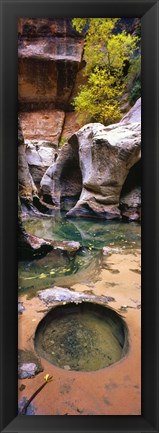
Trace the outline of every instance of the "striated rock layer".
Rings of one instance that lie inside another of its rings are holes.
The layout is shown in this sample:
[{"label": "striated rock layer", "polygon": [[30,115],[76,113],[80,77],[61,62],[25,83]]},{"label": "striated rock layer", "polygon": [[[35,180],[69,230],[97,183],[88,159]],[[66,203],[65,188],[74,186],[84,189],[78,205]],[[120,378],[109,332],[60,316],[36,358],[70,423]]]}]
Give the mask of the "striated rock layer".
[{"label": "striated rock layer", "polygon": [[58,108],[66,110],[69,106],[69,99],[74,87],[77,73],[81,66],[81,62],[83,49],[83,38],[71,27],[71,20],[63,19],[28,19],[24,18],[19,20],[19,33],[18,44],[19,66],[19,102],[22,109],[27,108],[28,110],[35,109],[43,109],[45,104],[49,105],[53,108]]},{"label": "striated rock layer", "polygon": [[47,168],[55,161],[56,157],[57,148],[60,143],[73,134],[74,130],[81,127],[79,116],[73,112],[73,108],[71,104],[73,97],[77,92],[79,86],[83,80],[82,71],[83,66],[82,57],[84,40],[71,25],[71,19],[53,19],[49,18],[41,19],[20,18],[18,21],[18,88],[19,116],[26,146],[26,155],[30,172],[38,190],[40,181]]}]

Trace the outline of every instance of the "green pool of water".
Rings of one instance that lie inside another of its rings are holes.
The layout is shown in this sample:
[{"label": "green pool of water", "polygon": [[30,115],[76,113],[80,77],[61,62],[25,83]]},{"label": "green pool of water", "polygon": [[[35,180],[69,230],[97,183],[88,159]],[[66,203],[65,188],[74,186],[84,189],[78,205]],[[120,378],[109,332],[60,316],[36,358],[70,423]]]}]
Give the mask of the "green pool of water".
[{"label": "green pool of water", "polygon": [[69,304],[64,306],[59,306],[51,311],[41,322],[38,327],[35,336],[35,348],[38,354],[56,366],[67,370],[86,371],[94,371],[108,366],[118,361],[124,355],[125,335],[123,321],[116,313],[109,309],[96,304],[82,303],[77,306],[74,304]]},{"label": "green pool of water", "polygon": [[79,218],[69,220],[61,217],[49,217],[47,218],[34,218],[24,221],[24,226],[28,232],[44,239],[61,240],[71,241],[69,240],[79,241],[84,246],[100,249],[104,246],[118,245],[119,246],[140,247],[140,238],[141,228],[138,223],[128,223],[107,221],[101,220],[102,221],[96,220]]},{"label": "green pool of water", "polygon": [[30,261],[19,262],[19,293],[28,293],[28,296],[34,296],[38,290],[54,286],[70,287],[78,282],[89,284],[97,280],[102,264],[102,247],[107,246],[114,248],[131,249],[140,248],[140,233],[141,229],[139,224],[135,223],[126,223],[77,219],[75,220],[69,220],[59,217],[47,217],[42,218],[34,218],[23,221],[26,231],[41,238],[60,241],[76,241],[80,242],[82,248],[74,256],[70,257],[66,252],[52,251],[42,258]]}]

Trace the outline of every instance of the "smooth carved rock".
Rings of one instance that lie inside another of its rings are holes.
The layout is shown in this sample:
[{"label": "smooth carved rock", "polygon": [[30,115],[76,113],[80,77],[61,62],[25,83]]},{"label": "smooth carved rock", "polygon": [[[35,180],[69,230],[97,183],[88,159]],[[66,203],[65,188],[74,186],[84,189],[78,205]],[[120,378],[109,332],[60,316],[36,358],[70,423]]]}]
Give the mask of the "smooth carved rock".
[{"label": "smooth carved rock", "polygon": [[44,174],[48,167],[54,163],[56,155],[58,154],[56,148],[52,147],[50,143],[49,142],[33,140],[26,140],[26,153],[27,161],[29,166],[29,170],[36,185],[39,184]]},{"label": "smooth carved rock", "polygon": [[[41,188],[44,199],[50,197],[53,204],[60,208],[62,200],[61,198],[76,197],[76,204],[67,214],[68,217],[84,216],[111,219],[121,218],[121,213],[125,218],[138,220],[140,217],[140,203],[133,205],[132,201],[138,184],[134,183],[139,179],[134,180],[137,172],[135,168],[140,159],[141,139],[141,122],[125,123],[120,122],[106,127],[101,124],[94,123],[86,125],[70,137],[67,143],[63,146],[59,155],[55,163],[47,170],[42,179],[41,184]],[[136,104],[136,117],[139,112],[140,100]],[[125,190],[123,187],[127,178],[130,178],[127,191],[127,182]],[[127,200],[128,192],[132,199]],[[128,177],[129,170],[133,175]],[[135,105],[132,115],[134,116],[135,110]],[[137,167],[138,173],[140,172],[140,167]],[[131,120],[130,114],[128,119]],[[121,199],[121,207],[119,205]]]},{"label": "smooth carved rock", "polygon": [[[140,159],[141,139],[141,126],[140,121],[130,123],[131,119],[136,119],[140,120],[139,112],[141,108],[141,101],[140,99],[130,111],[128,119],[129,123],[123,123],[127,120],[105,127],[101,124],[94,123],[86,125],[70,137],[67,143],[63,146],[55,164],[50,167],[43,176],[41,183],[41,189],[44,197],[50,196],[55,206],[60,207],[63,198],[76,196],[76,200],[80,196],[76,204],[67,214],[68,217],[83,216],[111,219],[121,218],[121,214],[128,219],[140,219],[140,203],[134,204],[132,202],[138,184],[135,183],[136,169],[134,169]],[[123,188],[127,177],[130,178],[128,184]],[[128,192],[132,199],[128,199]],[[128,177],[129,171],[133,174]],[[121,207],[119,205],[121,198]],[[140,172],[139,166],[137,171]]]},{"label": "smooth carved rock", "polygon": [[79,158],[82,175],[82,191],[79,200],[73,209],[70,210],[67,214],[68,217],[84,216],[99,217],[109,219],[113,219],[120,218],[119,202],[121,190],[130,169],[140,158],[141,136],[141,130],[140,123],[126,124],[116,124],[105,127],[101,124],[92,123],[87,125],[82,128],[69,139],[69,143],[79,147]]},{"label": "smooth carved rock", "polygon": [[141,123],[141,98],[139,98],[134,105],[126,115],[122,118],[120,122],[121,124],[125,124],[130,123],[137,122]]},{"label": "smooth carved rock", "polygon": [[33,196],[37,194],[37,190],[30,173],[27,161],[26,152],[26,146],[22,145],[18,147],[18,172],[19,190],[19,194],[21,199],[27,200],[32,202]]},{"label": "smooth carved rock", "polygon": [[42,191],[44,201],[47,201],[47,197],[51,196],[52,202],[55,206],[60,207],[60,201],[62,197],[70,197],[79,196],[81,191],[82,185],[81,172],[79,166],[79,161],[78,148],[77,144],[73,145],[70,143],[65,143],[63,146],[55,163],[50,167],[48,169],[44,175],[41,182],[41,193]]},{"label": "smooth carved rock", "polygon": [[44,174],[48,168],[54,163],[56,158],[58,154],[58,148],[57,146],[61,138],[63,141],[65,137],[70,137],[74,132],[80,128],[80,122],[76,113],[66,113],[66,115],[63,111],[53,110],[41,110],[37,112],[21,112],[19,116],[22,128],[24,138],[26,146],[26,155],[30,173],[37,188],[38,188],[41,180]]},{"label": "smooth carved rock", "polygon": [[39,187],[40,182],[45,172],[50,165],[52,165],[55,160],[55,156],[58,152],[57,145],[62,131],[65,114],[63,111],[52,110],[43,110],[36,112],[23,112],[19,115],[21,123],[24,138],[26,146],[26,152],[27,162],[29,166],[29,171],[37,187]]}]

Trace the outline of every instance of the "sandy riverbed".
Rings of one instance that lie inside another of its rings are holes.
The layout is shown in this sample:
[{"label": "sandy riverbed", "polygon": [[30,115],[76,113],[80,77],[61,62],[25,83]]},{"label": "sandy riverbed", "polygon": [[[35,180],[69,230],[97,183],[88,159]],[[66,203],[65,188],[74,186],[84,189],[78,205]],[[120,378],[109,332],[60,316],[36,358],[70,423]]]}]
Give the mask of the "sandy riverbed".
[{"label": "sandy riverbed", "polygon": [[[87,293],[89,298],[89,293],[96,295],[100,295],[113,297],[115,301],[109,302],[109,306],[122,315],[129,329],[129,350],[126,356],[116,363],[106,368],[92,372],[67,371],[56,367],[45,360],[41,359],[42,366],[44,370],[33,378],[29,379],[20,379],[18,384],[19,394],[19,406],[22,408],[26,399],[28,399],[44,381],[44,375],[48,373],[53,377],[53,381],[47,384],[31,403],[27,414],[44,415],[141,415],[141,274],[141,257],[140,250],[135,249],[123,252],[109,254],[105,256],[102,270],[99,273],[99,278],[97,282],[88,285],[78,283],[71,287],[75,291]],[[25,308],[23,314],[19,315],[19,349],[34,351],[34,339],[35,330],[39,322],[51,305],[47,305],[36,296],[28,300],[26,295],[20,297],[20,301],[22,301]],[[20,385],[24,384],[25,388]]]}]

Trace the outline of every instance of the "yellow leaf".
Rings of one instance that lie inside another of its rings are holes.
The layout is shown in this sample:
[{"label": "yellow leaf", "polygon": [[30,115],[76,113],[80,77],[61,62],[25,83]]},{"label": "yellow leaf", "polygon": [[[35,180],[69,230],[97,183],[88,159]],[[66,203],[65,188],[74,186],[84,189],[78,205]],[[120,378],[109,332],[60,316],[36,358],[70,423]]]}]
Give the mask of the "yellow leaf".
[{"label": "yellow leaf", "polygon": [[48,374],[47,374],[44,376],[44,380],[47,382],[52,381],[52,376],[51,376]]},{"label": "yellow leaf", "polygon": [[32,276],[30,277],[26,277],[23,279],[27,280],[36,279],[38,277]]},{"label": "yellow leaf", "polygon": [[47,275],[43,273],[41,275],[40,273],[39,279],[42,279],[47,277]]}]

